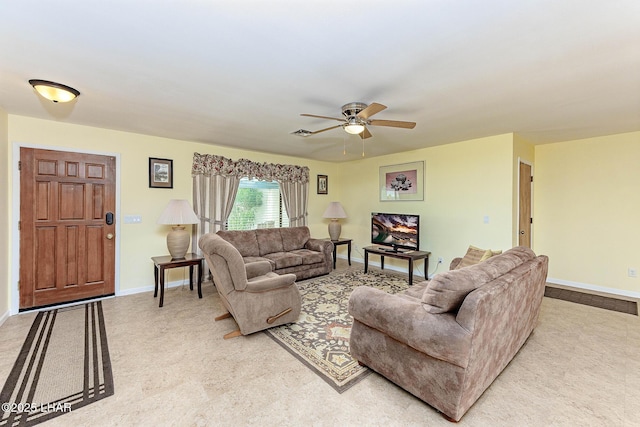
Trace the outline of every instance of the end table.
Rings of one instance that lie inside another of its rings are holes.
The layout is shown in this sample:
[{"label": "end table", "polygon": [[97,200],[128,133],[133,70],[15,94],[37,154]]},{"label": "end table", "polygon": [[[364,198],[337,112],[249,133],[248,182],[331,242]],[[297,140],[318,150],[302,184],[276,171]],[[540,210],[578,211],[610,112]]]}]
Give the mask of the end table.
[{"label": "end table", "polygon": [[154,263],[154,275],[155,281],[154,298],[157,297],[158,291],[158,287],[160,287],[160,294],[159,307],[163,307],[165,275],[165,270],[180,267],[189,267],[189,272],[190,290],[193,290],[193,280],[194,266],[198,266],[197,286],[199,298],[202,298],[201,286],[204,261],[204,258],[194,253],[187,253],[184,258],[177,258],[175,259],[170,256],[159,256],[151,258]]},{"label": "end table", "polygon": [[336,264],[337,246],[342,245],[347,245],[348,254],[348,265],[351,266],[351,247],[352,239],[348,238],[339,238],[338,240],[334,240],[326,239],[331,241],[334,245],[333,250],[333,269],[337,268],[336,267]]}]

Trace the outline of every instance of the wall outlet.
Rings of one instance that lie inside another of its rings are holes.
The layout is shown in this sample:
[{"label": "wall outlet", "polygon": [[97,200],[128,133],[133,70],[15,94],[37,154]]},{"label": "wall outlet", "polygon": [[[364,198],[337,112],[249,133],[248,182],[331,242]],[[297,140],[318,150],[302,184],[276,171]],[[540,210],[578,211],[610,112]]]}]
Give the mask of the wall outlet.
[{"label": "wall outlet", "polygon": [[638,273],[636,268],[628,268],[628,276],[633,278],[637,278],[638,277],[637,275]]},{"label": "wall outlet", "polygon": [[438,257],[438,264],[442,264],[444,262],[443,257]]}]

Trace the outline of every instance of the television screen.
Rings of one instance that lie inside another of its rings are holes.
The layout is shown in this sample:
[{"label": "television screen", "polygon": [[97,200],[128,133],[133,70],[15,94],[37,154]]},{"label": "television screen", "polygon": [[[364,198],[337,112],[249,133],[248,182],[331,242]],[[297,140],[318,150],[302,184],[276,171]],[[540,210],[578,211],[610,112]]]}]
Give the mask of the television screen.
[{"label": "television screen", "polygon": [[374,244],[390,246],[396,248],[415,250],[419,250],[419,215],[407,214],[377,213],[373,212],[371,215],[371,243]]}]

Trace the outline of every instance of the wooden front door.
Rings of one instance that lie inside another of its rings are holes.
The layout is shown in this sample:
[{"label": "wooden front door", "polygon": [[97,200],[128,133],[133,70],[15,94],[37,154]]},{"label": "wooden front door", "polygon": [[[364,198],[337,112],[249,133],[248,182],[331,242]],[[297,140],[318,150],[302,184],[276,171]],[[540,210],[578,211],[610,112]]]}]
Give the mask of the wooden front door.
[{"label": "wooden front door", "polygon": [[520,161],[519,170],[519,188],[519,229],[518,244],[521,246],[531,247],[531,226],[532,222],[531,203],[531,196],[532,176],[531,165],[521,162]]},{"label": "wooden front door", "polygon": [[95,297],[114,294],[115,258],[115,157],[27,148],[20,149],[20,310]]}]

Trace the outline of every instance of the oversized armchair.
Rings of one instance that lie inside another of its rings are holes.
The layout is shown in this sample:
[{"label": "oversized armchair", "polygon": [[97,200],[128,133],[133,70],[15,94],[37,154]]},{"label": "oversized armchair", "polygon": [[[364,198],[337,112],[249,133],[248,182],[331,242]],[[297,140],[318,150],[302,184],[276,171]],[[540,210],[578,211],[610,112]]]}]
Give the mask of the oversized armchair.
[{"label": "oversized armchair", "polygon": [[201,237],[198,244],[203,253],[213,276],[214,282],[221,299],[228,311],[226,314],[216,317],[216,321],[232,316],[238,325],[239,329],[224,335],[225,339],[249,334],[272,327],[297,321],[301,307],[301,297],[295,282],[296,278],[295,274],[285,274],[279,275],[271,271],[271,264],[267,261],[254,262],[246,265],[239,251],[231,244],[214,233],[208,233]]}]

